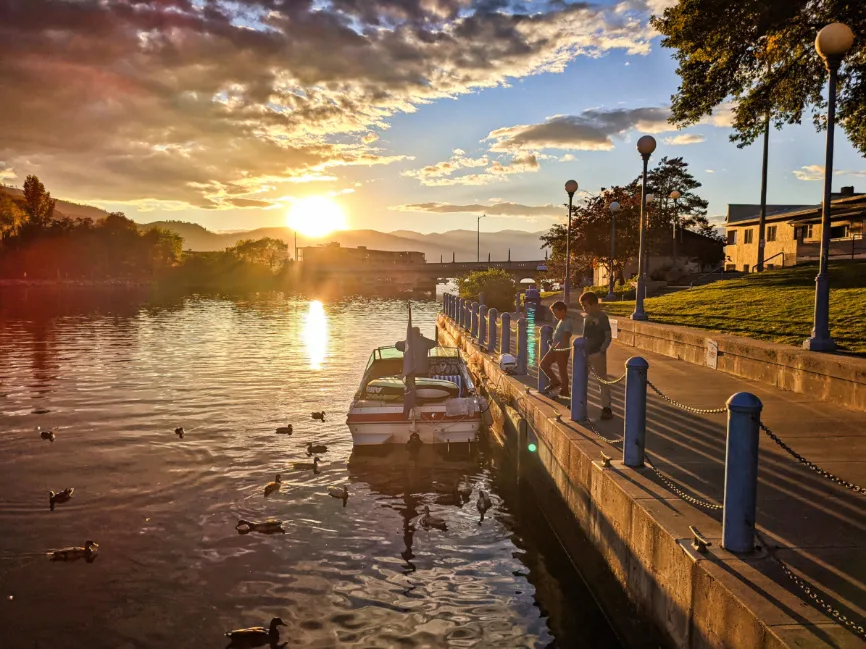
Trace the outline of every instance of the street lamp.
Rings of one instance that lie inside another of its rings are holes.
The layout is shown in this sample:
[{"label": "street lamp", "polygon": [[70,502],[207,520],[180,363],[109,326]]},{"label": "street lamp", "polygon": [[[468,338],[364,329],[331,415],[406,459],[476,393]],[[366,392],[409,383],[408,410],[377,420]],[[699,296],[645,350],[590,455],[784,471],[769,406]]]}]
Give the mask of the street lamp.
[{"label": "street lamp", "polygon": [[608,294],[605,298],[606,301],[612,301],[615,299],[614,290],[614,267],[615,247],[616,225],[616,214],[621,208],[619,202],[612,202],[609,206],[612,218],[611,237],[611,247],[609,269],[609,290]]},{"label": "street lamp", "polygon": [[676,269],[678,264],[677,255],[677,241],[678,219],[678,201],[681,196],[681,192],[674,190],[668,195],[674,202],[673,233],[673,246],[672,250],[673,264],[674,269]]},{"label": "street lamp", "polygon": [[843,58],[853,43],[854,35],[849,27],[840,23],[833,23],[822,28],[817,35],[815,45],[819,55],[823,58],[829,74],[826,152],[823,205],[822,210],[822,226],[819,270],[816,280],[816,287],[813,326],[810,338],[804,340],[803,347],[808,350],[827,352],[834,351],[836,347],[829,330],[829,274],[828,269],[831,222],[831,203],[836,95],[837,73]]},{"label": "street lamp", "polygon": [[565,183],[565,189],[569,197],[568,209],[565,269],[565,280],[563,288],[563,295],[565,304],[570,305],[570,235],[572,215],[573,196],[578,189],[578,183],[574,180],[570,180]]},{"label": "street lamp", "polygon": [[486,213],[482,215],[477,217],[477,262],[480,262],[480,220],[486,217]]},{"label": "street lamp", "polygon": [[643,162],[641,193],[641,203],[639,233],[639,263],[635,310],[631,315],[631,319],[640,321],[649,319],[644,310],[644,294],[646,282],[646,263],[644,258],[645,246],[646,214],[646,206],[649,198],[647,194],[647,169],[649,158],[656,148],[656,141],[652,136],[646,135],[640,138],[637,143],[637,148],[642,158]]}]

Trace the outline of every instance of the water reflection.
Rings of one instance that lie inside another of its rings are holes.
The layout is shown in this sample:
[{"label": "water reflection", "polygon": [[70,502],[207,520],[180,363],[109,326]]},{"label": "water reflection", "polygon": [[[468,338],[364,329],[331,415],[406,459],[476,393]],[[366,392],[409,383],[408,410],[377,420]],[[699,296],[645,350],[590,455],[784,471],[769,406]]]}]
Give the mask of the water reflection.
[{"label": "water reflection", "polygon": [[311,369],[320,370],[327,354],[327,342],[328,338],[327,327],[327,318],[321,301],[315,300],[310,303],[307,313],[305,313],[302,337],[305,345]]}]

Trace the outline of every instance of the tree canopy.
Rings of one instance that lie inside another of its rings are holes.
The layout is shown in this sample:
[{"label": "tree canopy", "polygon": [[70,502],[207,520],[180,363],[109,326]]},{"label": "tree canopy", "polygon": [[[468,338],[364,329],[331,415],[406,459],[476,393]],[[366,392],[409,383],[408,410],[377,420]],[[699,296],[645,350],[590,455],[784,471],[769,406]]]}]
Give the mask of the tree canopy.
[{"label": "tree canopy", "polygon": [[838,119],[853,145],[866,155],[866,2],[846,0],[680,0],[677,4],[652,19],[652,25],[663,35],[662,46],[674,49],[682,85],[672,99],[672,123],[682,126],[693,124],[710,115],[715,107],[732,99],[734,113],[732,141],[742,148],[761,136],[768,114],[776,127],[800,123],[805,112],[810,111],[817,128],[825,127],[826,100],[823,95],[827,80],[826,66],[815,50],[814,43],[818,30],[833,22],[844,22],[858,35],[839,72]]},{"label": "tree canopy", "polygon": [[482,294],[484,295],[484,303],[491,308],[495,308],[501,312],[513,310],[515,304],[516,284],[512,277],[504,270],[496,268],[491,268],[483,271],[472,271],[467,275],[457,279],[458,291],[461,298],[477,301]]}]

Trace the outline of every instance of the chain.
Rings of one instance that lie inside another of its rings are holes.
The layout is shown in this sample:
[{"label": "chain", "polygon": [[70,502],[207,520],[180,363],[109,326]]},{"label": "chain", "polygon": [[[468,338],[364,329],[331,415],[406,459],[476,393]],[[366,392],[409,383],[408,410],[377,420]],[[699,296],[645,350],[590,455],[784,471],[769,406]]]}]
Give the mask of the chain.
[{"label": "chain", "polygon": [[791,455],[798,461],[821,476],[859,494],[866,494],[866,489],[853,483],[840,478],[809,461],[791,448],[761,422],[760,427],[774,442]]},{"label": "chain", "polygon": [[755,528],[754,533],[758,539],[767,550],[769,557],[781,567],[785,575],[795,583],[808,597],[807,601],[812,602],[815,606],[823,611],[839,624],[843,626],[857,636],[866,639],[866,630],[863,623],[850,619],[822,598],[813,586],[797,575],[781,560],[775,554],[776,548],[772,548]]},{"label": "chain", "polygon": [[597,430],[591,420],[587,418],[580,423],[590,430],[593,434],[603,441],[609,444],[614,445],[618,445],[623,443],[623,439],[613,439],[607,438],[601,435]]},{"label": "chain", "polygon": [[644,455],[648,461],[647,465],[669,489],[684,500],[694,505],[706,508],[712,510],[722,510],[724,506],[696,498],[686,493],[681,489],[669,478],[660,471],[650,459],[648,455]]},{"label": "chain", "polygon": [[624,374],[615,380],[609,381],[600,377],[591,366],[588,366],[590,372],[593,377],[601,383],[607,385],[614,385],[621,382],[626,378],[626,374]]},{"label": "chain", "polygon": [[651,382],[647,379],[647,385],[661,397],[673,405],[683,410],[696,414],[721,414],[727,412],[727,408],[725,407],[710,409],[706,409],[696,408],[683,404],[672,399],[663,393]]}]

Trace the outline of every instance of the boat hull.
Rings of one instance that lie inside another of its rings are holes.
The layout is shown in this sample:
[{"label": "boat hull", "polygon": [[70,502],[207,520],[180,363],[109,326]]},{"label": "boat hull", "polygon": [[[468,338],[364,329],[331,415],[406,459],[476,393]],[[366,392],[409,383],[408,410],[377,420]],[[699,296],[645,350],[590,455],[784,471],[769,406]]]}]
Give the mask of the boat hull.
[{"label": "boat hull", "polygon": [[394,413],[354,413],[350,411],[347,422],[355,446],[394,444],[407,444],[414,429],[424,444],[447,444],[471,442],[476,440],[482,421],[481,415],[477,413],[469,417],[445,417],[443,413],[428,413],[434,416],[428,418],[421,414],[421,418],[413,422],[404,418],[402,412]]}]

